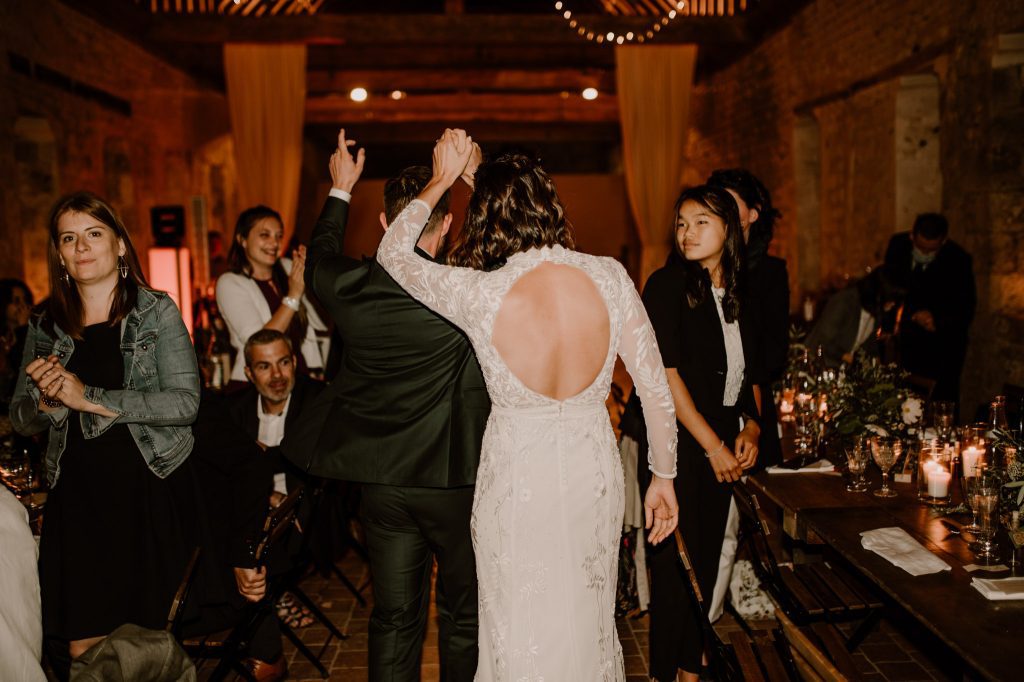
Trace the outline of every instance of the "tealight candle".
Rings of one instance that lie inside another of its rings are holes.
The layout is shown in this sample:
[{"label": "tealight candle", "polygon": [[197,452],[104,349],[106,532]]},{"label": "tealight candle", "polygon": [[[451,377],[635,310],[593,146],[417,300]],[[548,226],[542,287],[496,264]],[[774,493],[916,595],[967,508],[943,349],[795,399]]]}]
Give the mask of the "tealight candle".
[{"label": "tealight candle", "polygon": [[949,492],[949,485],[952,477],[951,473],[947,472],[940,467],[928,471],[927,475],[928,487],[928,494],[934,498],[944,498],[948,496]]}]

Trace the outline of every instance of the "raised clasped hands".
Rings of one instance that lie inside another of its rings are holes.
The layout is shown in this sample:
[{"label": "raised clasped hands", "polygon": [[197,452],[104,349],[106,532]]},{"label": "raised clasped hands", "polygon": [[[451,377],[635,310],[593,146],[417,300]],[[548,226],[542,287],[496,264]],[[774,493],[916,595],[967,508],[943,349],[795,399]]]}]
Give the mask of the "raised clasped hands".
[{"label": "raised clasped hands", "polygon": [[[474,155],[474,151],[479,149],[463,129],[446,129],[435,145],[433,153],[433,176],[447,188],[464,175]],[[474,165],[471,172],[475,172]]]},{"label": "raised clasped hands", "polygon": [[645,528],[649,530],[648,540],[653,544],[657,544],[673,533],[678,524],[678,518],[679,510],[675,492],[673,480],[654,476],[647,491],[644,499],[645,517]]},{"label": "raised clasped hands", "polygon": [[332,181],[332,187],[350,193],[359,179],[363,170],[365,159],[365,150],[360,148],[354,158],[349,148],[356,146],[356,141],[345,138],[345,128],[339,130],[337,148],[330,157],[329,168]]}]

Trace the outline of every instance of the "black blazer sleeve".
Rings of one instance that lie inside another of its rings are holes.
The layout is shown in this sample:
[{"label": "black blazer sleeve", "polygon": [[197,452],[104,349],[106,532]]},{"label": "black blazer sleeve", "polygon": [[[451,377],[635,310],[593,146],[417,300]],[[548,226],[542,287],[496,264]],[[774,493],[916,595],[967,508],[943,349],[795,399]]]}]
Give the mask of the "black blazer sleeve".
[{"label": "black blazer sleeve", "polygon": [[653,327],[665,368],[679,368],[682,360],[679,356],[679,339],[681,338],[683,313],[682,304],[684,293],[682,273],[669,268],[662,268],[651,275],[644,288],[642,299]]},{"label": "black blazer sleeve", "polygon": [[360,265],[361,261],[344,255],[343,250],[349,207],[349,202],[329,196],[326,200],[313,231],[307,253],[305,273],[306,285],[321,301],[329,299],[337,276]]}]

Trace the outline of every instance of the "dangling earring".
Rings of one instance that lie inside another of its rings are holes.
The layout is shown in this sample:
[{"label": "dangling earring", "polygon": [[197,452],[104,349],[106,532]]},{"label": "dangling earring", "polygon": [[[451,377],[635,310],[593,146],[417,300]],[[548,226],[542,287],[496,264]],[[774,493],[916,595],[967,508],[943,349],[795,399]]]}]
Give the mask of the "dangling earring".
[{"label": "dangling earring", "polygon": [[128,266],[123,256],[119,256],[118,270],[122,279],[126,279],[128,274]]},{"label": "dangling earring", "polygon": [[65,285],[70,285],[70,278],[67,270],[62,266],[62,279]]}]

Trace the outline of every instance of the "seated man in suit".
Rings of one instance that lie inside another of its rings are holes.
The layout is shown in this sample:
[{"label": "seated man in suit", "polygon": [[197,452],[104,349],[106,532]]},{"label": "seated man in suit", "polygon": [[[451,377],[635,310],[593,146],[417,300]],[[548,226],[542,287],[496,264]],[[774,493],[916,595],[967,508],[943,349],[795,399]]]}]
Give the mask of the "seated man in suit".
[{"label": "seated man in suit", "polygon": [[884,331],[891,330],[891,325],[883,324],[886,318],[891,317],[902,298],[903,292],[894,285],[882,266],[870,272],[866,276],[833,294],[829,299],[821,315],[807,337],[806,346],[811,349],[821,346],[824,361],[828,366],[837,368],[843,363],[852,363],[855,355],[862,348],[875,355],[879,355],[879,347],[875,342],[880,328]]},{"label": "seated man in suit", "polygon": [[262,329],[251,335],[244,346],[245,374],[250,383],[248,388],[229,397],[228,411],[249,437],[257,441],[269,455],[274,469],[274,491],[271,496],[272,504],[276,504],[300,483],[302,472],[280,455],[279,446],[287,429],[319,394],[324,384],[296,372],[296,359],[290,338],[282,332],[271,329]]}]

